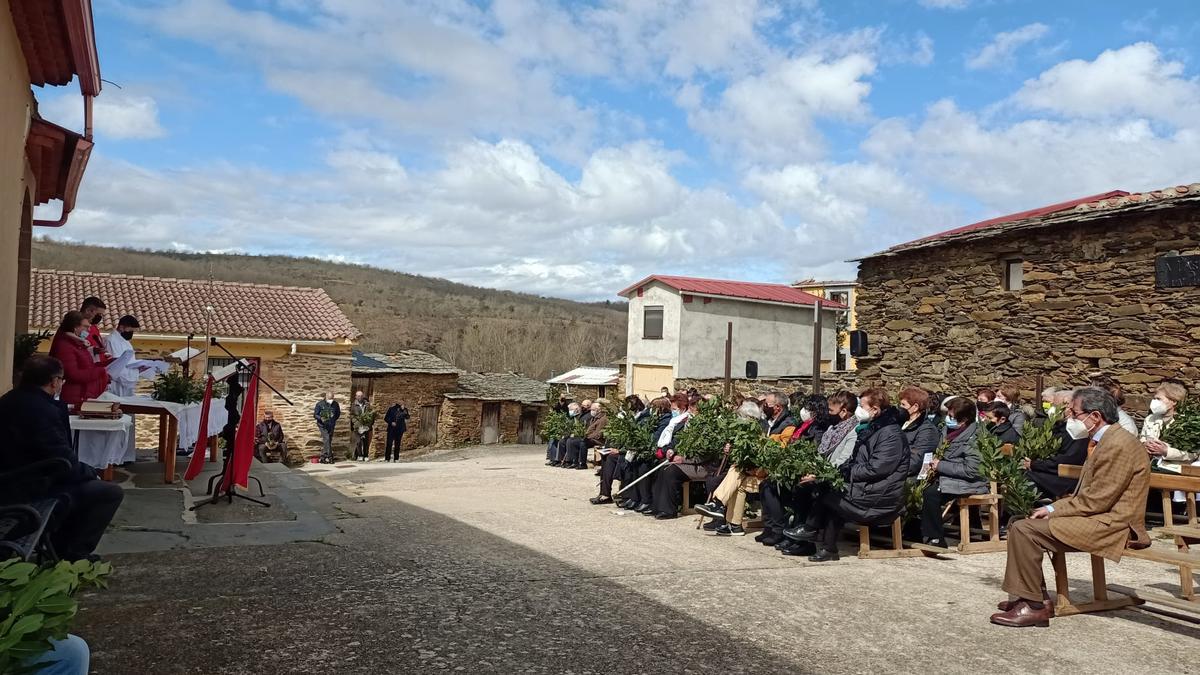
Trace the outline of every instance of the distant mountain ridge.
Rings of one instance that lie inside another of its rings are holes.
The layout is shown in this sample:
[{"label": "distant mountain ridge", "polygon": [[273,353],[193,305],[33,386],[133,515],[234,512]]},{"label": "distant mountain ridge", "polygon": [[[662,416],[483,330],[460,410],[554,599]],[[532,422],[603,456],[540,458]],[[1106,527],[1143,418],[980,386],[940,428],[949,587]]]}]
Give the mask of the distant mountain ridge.
[{"label": "distant mountain ridge", "polygon": [[364,350],[384,352],[410,348],[432,352],[461,368],[481,372],[516,372],[542,379],[580,365],[607,365],[625,353],[626,311],[623,302],[587,303],[470,286],[445,280],[364,266],[297,257],[189,253],[136,250],[38,240],[32,246],[33,266],[39,268],[207,280],[210,273],[217,280],[323,288],[363,333],[360,343]]}]

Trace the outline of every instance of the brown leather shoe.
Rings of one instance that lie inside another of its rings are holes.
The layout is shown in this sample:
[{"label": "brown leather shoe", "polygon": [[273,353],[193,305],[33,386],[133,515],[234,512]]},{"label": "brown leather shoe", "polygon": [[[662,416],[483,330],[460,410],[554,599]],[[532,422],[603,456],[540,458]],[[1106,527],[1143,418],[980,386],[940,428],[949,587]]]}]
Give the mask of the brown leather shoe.
[{"label": "brown leather shoe", "polygon": [[1016,602],[1014,606],[1007,611],[994,614],[990,617],[991,622],[998,625],[1013,627],[1027,627],[1031,626],[1048,627],[1052,612],[1048,604],[1044,605],[1042,609],[1033,609],[1028,602],[1022,599]]},{"label": "brown leather shoe", "polygon": [[[1019,600],[1005,600],[997,603],[997,609],[1003,612],[1009,611]],[[1054,603],[1051,599],[1050,594],[1045,589],[1043,592],[1043,602],[1050,610],[1051,617],[1054,617]]]}]

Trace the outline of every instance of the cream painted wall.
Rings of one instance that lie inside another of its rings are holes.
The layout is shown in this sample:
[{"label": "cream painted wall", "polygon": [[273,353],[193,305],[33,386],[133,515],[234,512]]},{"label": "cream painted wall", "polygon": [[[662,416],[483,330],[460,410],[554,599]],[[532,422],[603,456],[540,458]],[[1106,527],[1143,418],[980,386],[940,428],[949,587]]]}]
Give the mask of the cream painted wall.
[{"label": "cream painted wall", "polygon": [[[643,297],[638,297],[635,290],[629,299],[628,310],[627,347],[627,371],[631,376],[626,384],[627,394],[642,389],[641,385],[635,382],[637,371],[632,367],[638,364],[676,367],[679,356],[679,347],[681,299],[676,291],[659,282],[652,282],[643,287]],[[663,306],[663,339],[643,339],[644,309],[648,306]],[[672,379],[679,376],[672,371]],[[656,391],[660,385],[652,387]]]},{"label": "cream painted wall", "polygon": [[8,391],[12,380],[13,342],[15,331],[15,319],[20,222],[23,202],[29,183],[24,147],[33,100],[26,63],[11,18],[9,0],[0,0],[0,391]]},{"label": "cream painted wall", "polygon": [[[715,298],[706,304],[702,297],[694,297],[692,302],[681,304],[679,356],[676,378],[700,379],[724,376],[724,355],[728,321],[734,324],[732,363],[732,377],[745,377],[746,361],[757,361],[759,377],[772,378],[790,375],[812,375],[813,307],[788,306]],[[835,311],[825,310],[822,317],[822,360],[833,360],[835,345]]]}]

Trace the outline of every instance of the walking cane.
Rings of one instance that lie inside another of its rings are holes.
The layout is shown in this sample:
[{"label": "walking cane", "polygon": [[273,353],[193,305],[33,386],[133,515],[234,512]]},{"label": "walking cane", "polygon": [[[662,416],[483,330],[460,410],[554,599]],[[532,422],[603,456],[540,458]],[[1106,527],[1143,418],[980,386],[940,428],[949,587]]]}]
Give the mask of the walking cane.
[{"label": "walking cane", "polygon": [[661,463],[645,473],[637,479],[626,486],[623,486],[614,496],[618,496],[655,472],[672,461],[668,459],[664,459]]}]

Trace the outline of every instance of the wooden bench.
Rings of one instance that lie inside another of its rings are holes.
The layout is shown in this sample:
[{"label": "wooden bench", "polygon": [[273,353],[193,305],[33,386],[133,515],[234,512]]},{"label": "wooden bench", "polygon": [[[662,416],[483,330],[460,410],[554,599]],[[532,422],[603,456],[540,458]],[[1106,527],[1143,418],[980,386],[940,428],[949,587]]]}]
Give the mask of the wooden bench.
[{"label": "wooden bench", "polygon": [[[1178,566],[1180,574],[1180,599],[1155,595],[1141,595],[1136,590],[1121,586],[1107,586],[1105,577],[1104,558],[1091,555],[1093,598],[1091,602],[1076,604],[1069,597],[1065,554],[1059,553],[1052,556],[1056,590],[1056,616],[1061,616],[1116,609],[1150,602],[1159,603],[1193,612],[1200,612],[1200,601],[1195,596],[1192,577],[1193,569],[1200,567],[1200,553],[1190,552],[1189,543],[1200,541],[1200,527],[1193,521],[1185,526],[1165,526],[1154,531],[1174,536],[1176,551],[1151,547],[1143,549],[1126,549],[1122,556]],[[1189,491],[1194,505],[1194,492],[1200,489],[1200,476],[1151,473],[1150,489]],[[1079,478],[1083,467],[1076,465],[1059,465],[1059,476]],[[1118,598],[1108,598],[1109,588],[1123,595]]]},{"label": "wooden bench", "polygon": [[859,548],[857,556],[861,559],[878,559],[920,557],[934,557],[952,552],[951,550],[917,543],[910,543],[906,549],[902,533],[903,525],[903,516],[898,516],[890,525],[890,547],[883,549],[871,549],[871,527],[866,525],[858,525]]},{"label": "wooden bench", "polygon": [[[956,501],[959,511],[959,543],[956,550],[961,554],[991,553],[1005,551],[1007,545],[1000,537],[1001,504],[1003,499],[996,482],[990,482],[990,493],[960,497]],[[987,515],[987,539],[979,542],[971,541],[970,508],[979,508],[981,516]]]}]

